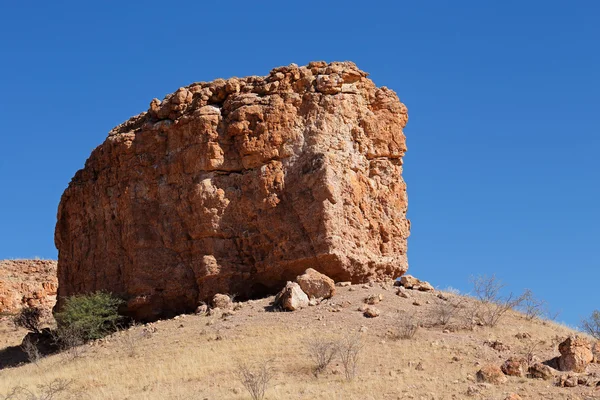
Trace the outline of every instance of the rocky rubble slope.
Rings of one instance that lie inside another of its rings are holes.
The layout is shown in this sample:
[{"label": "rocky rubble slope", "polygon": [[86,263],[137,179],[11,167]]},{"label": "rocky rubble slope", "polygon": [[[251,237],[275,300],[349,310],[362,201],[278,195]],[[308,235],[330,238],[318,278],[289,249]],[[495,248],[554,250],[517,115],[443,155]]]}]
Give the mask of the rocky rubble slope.
[{"label": "rocky rubble slope", "polygon": [[59,254],[59,297],[104,289],[125,297],[129,314],[139,319],[149,320],[194,310],[201,301],[207,301],[217,293],[235,294],[240,298],[253,298],[274,292],[310,267],[338,281],[362,282],[383,277],[397,278],[407,270],[407,238],[409,234],[406,187],[402,177],[402,158],[406,150],[403,129],[408,119],[407,110],[392,90],[377,86],[352,63],[313,62],[303,68],[293,65],[273,69],[269,75],[195,83],[151,103],[149,109],[112,130],[105,142],[93,151],[84,168],[77,172],[63,196],[59,208],[55,239]]}]

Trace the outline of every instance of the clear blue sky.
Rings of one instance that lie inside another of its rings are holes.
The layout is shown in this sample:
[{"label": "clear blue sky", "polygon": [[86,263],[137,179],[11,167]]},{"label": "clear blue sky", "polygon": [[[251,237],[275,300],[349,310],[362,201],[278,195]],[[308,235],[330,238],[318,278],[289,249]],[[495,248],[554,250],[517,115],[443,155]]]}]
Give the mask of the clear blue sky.
[{"label": "clear blue sky", "polygon": [[410,272],[441,288],[451,286],[467,292],[469,275],[495,273],[515,292],[529,287],[555,310],[563,309],[561,319],[574,325],[600,305],[600,4],[596,1],[306,1],[298,2],[110,1],[4,2],[0,9],[0,258],[57,257],[53,236],[58,201],[71,178],[112,127],[146,109],[152,97],[160,97],[192,82],[230,76],[263,75],[276,66],[320,60],[352,60],[378,84],[392,88],[409,108],[408,145],[405,167],[413,232],[409,242]]}]

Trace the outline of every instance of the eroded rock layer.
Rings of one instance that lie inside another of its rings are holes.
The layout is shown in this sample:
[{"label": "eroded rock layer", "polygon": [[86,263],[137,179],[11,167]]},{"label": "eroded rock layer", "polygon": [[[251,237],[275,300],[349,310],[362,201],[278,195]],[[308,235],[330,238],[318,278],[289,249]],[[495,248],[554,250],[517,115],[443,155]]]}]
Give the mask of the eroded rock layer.
[{"label": "eroded rock layer", "polygon": [[56,261],[48,260],[0,260],[0,314],[13,314],[25,307],[39,307],[48,311],[55,305],[57,290],[57,265]]},{"label": "eroded rock layer", "polygon": [[246,298],[275,292],[310,267],[337,280],[360,282],[381,277],[398,277],[407,270],[406,250],[410,224],[406,217],[407,205],[406,187],[402,177],[402,158],[406,150],[403,128],[408,120],[407,110],[392,90],[377,87],[352,63],[314,62],[302,68],[295,65],[273,69],[267,77],[251,77],[195,83],[150,104],[150,109],[113,129],[104,143],[93,151],[82,170],[78,171],[63,196],[59,207],[55,241],[59,252],[59,297],[102,289],[126,296],[128,312],[138,319],[153,319],[195,309],[199,301],[208,301],[216,293],[227,293]]}]

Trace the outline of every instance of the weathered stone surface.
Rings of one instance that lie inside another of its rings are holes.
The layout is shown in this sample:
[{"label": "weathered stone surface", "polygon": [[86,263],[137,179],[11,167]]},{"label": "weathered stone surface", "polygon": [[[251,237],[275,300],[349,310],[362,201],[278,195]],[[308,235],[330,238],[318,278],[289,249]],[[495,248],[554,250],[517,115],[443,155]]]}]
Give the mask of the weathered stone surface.
[{"label": "weathered stone surface", "polygon": [[505,376],[500,368],[494,365],[485,365],[477,372],[476,377],[478,382],[488,383],[498,385],[506,382],[507,380],[506,376]]},{"label": "weathered stone surface", "polygon": [[403,275],[400,280],[400,285],[408,289],[423,291],[433,291],[434,287],[430,283],[426,281],[422,281],[415,277],[411,275]]},{"label": "weathered stone surface", "polygon": [[40,307],[49,311],[54,306],[56,299],[57,285],[58,283],[56,274],[57,266],[56,261],[48,260],[2,260],[0,263],[0,314],[12,314],[17,312],[24,307]]},{"label": "weathered stone surface", "polygon": [[307,295],[303,292],[298,283],[294,282],[287,282],[286,286],[277,294],[274,301],[274,305],[284,310],[290,311],[294,311],[303,308],[307,307],[309,304],[309,299]]},{"label": "weathered stone surface", "polygon": [[554,370],[550,367],[540,362],[534,364],[528,368],[528,372],[530,377],[535,378],[546,380],[551,380],[554,376]]},{"label": "weathered stone surface", "polygon": [[128,313],[139,319],[152,319],[194,310],[200,301],[209,302],[215,293],[232,293],[243,299],[275,293],[287,282],[311,267],[337,281],[364,282],[385,277],[397,278],[407,270],[407,241],[410,225],[406,217],[407,203],[406,186],[402,178],[402,158],[406,150],[403,128],[408,120],[407,110],[392,90],[377,86],[352,63],[313,62],[304,67],[292,66],[275,68],[267,77],[251,77],[195,83],[151,103],[149,110],[112,129],[104,143],[94,150],[82,170],[76,173],[60,202],[55,240],[59,253],[59,308],[62,296],[105,289],[128,298]]},{"label": "weathered stone surface", "polygon": [[331,298],[335,293],[335,282],[327,276],[311,268],[309,268],[301,275],[296,278],[296,282],[300,285],[301,289],[311,298],[324,298],[322,299]]},{"label": "weathered stone surface", "polygon": [[223,294],[218,293],[214,296],[211,303],[214,308],[219,308],[223,310],[229,310],[233,308],[233,302],[230,296]]},{"label": "weathered stone surface", "polygon": [[559,351],[561,355],[558,360],[558,366],[561,371],[585,372],[587,365],[591,363],[594,358],[589,340],[581,336],[569,336],[566,340],[559,344]]},{"label": "weathered stone surface", "polygon": [[511,357],[505,361],[501,367],[502,372],[507,375],[512,376],[521,377],[525,376],[526,371],[527,367],[527,361],[522,358]]}]

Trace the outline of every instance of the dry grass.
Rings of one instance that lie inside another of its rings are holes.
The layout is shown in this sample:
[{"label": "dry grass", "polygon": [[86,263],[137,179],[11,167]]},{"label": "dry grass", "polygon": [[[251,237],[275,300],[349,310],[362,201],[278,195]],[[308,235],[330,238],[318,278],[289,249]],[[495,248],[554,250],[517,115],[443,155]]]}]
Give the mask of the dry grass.
[{"label": "dry grass", "polygon": [[[83,356],[71,360],[66,353],[43,358],[38,362],[0,371],[0,398],[16,386],[34,389],[60,379],[73,382],[68,389],[82,394],[81,399],[250,399],[237,375],[240,360],[252,364],[266,359],[271,360],[274,374],[266,391],[265,399],[433,399],[464,399],[469,386],[474,384],[479,363],[491,362],[499,365],[511,355],[525,356],[533,350],[539,359],[546,360],[558,355],[554,338],[573,333],[568,328],[543,320],[529,321],[521,314],[509,310],[496,327],[474,327],[473,331],[459,330],[443,333],[444,326],[421,328],[413,340],[391,341],[388,334],[403,315],[413,315],[416,320],[430,316],[437,299],[433,294],[412,292],[410,300],[395,296],[391,289],[377,286],[367,289],[355,285],[352,291],[341,287],[336,296],[318,306],[291,313],[264,312],[271,299],[248,302],[235,315],[225,318],[190,316],[133,328],[131,332],[119,332],[106,339],[87,345]],[[355,379],[349,382],[345,378],[343,365],[337,358],[316,378],[305,348],[306,340],[312,337],[344,337],[349,332],[359,335],[363,346]],[[508,383],[483,389],[480,399],[502,399],[512,391],[530,399],[569,399],[594,395],[591,388],[580,387],[568,389],[551,386],[548,382],[510,377]],[[386,294],[377,307],[383,312],[379,318],[365,318],[357,309],[368,294]],[[0,327],[0,332],[10,333],[1,343],[13,346],[25,333]],[[500,353],[482,344],[487,340],[498,340],[510,346],[510,351]],[[531,334],[532,340],[516,339],[515,334],[524,332]],[[131,337],[135,338],[135,352],[131,351]],[[423,306],[412,305],[416,298]],[[451,301],[457,295],[447,294]],[[538,343],[532,350],[531,341]],[[596,364],[593,369],[600,373]]]}]

